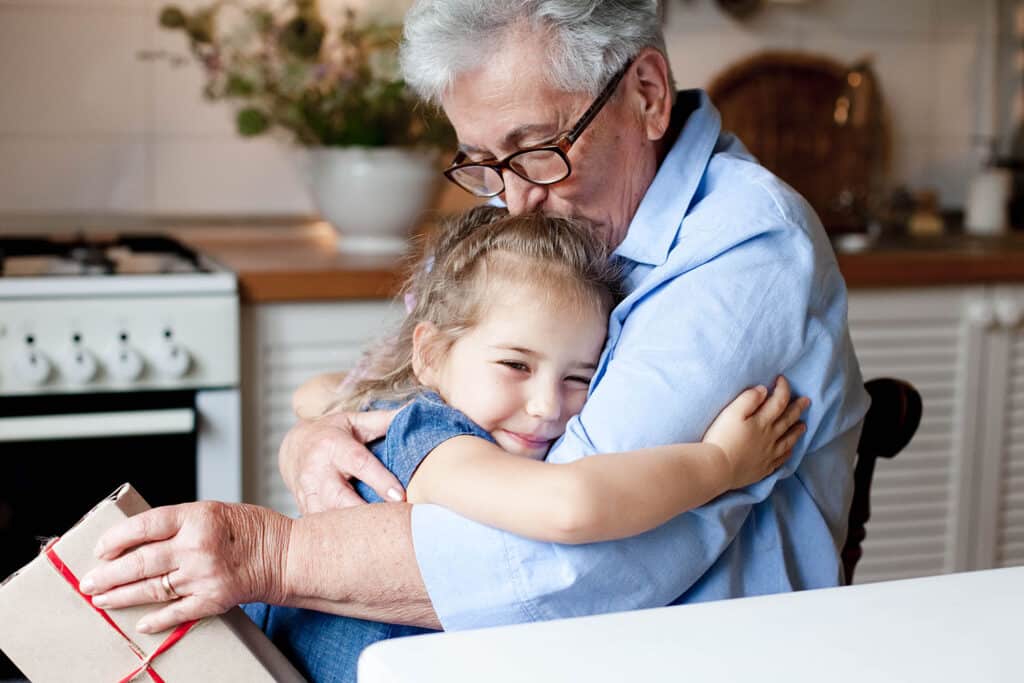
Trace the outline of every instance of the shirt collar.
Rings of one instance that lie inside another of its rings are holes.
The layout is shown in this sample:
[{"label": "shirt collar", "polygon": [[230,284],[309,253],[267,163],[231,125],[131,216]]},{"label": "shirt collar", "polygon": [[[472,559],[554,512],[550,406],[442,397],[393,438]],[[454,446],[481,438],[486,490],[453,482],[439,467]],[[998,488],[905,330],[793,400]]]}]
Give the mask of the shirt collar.
[{"label": "shirt collar", "polygon": [[673,112],[673,118],[686,116],[685,123],[676,140],[663,161],[632,219],[625,238],[615,251],[615,255],[632,261],[656,266],[664,263],[675,240],[681,223],[702,179],[708,162],[717,143],[721,128],[720,114],[702,90],[688,90],[679,92]]}]

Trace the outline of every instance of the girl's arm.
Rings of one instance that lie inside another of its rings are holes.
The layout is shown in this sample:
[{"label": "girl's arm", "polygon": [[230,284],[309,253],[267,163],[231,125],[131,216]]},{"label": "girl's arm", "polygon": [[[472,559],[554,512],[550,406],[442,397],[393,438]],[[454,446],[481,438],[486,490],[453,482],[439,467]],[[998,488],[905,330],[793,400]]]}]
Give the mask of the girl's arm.
[{"label": "girl's arm", "polygon": [[510,455],[495,444],[473,436],[458,436],[440,444],[422,463],[407,488],[408,502],[440,504],[468,518],[527,537],[559,543],[580,544],[633,536],[653,528],[728,491],[761,480],[785,461],[805,427],[797,419],[810,402],[804,398],[791,402],[788,385],[781,377],[771,398],[763,387],[746,391],[721,412],[700,443],[662,446],[621,453],[598,455],[563,464],[547,463]]},{"label": "girl's arm", "polygon": [[318,418],[328,413],[346,398],[347,394],[341,389],[346,376],[346,372],[336,372],[317,375],[303,383],[294,393],[292,397],[292,408],[296,416],[302,419],[309,420]]}]

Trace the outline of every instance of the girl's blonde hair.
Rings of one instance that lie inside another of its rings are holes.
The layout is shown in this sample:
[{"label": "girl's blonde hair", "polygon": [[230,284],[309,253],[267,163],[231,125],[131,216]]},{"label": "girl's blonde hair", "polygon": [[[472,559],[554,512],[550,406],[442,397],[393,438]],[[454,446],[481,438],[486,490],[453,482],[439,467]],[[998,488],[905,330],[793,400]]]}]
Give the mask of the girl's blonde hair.
[{"label": "girl's blonde hair", "polygon": [[551,300],[581,308],[590,307],[606,317],[623,295],[619,269],[609,261],[609,252],[590,227],[579,221],[535,214],[510,216],[504,208],[480,206],[449,221],[412,267],[403,289],[406,299],[414,304],[393,339],[368,355],[367,377],[358,382],[344,404],[350,410],[364,409],[376,400],[402,402],[424,389],[413,371],[413,334],[418,324],[429,321],[439,333],[436,338],[442,346],[428,349],[432,360],[447,352],[453,343],[480,321],[487,310],[490,290],[496,284],[515,287],[528,284]]}]

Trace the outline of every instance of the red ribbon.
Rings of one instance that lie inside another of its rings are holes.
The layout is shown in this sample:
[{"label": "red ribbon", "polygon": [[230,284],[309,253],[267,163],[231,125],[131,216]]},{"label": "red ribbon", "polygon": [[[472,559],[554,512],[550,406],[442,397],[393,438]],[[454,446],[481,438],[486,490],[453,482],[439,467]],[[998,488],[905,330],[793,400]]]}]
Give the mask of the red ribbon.
[{"label": "red ribbon", "polygon": [[53,549],[56,538],[45,551],[46,556],[55,568],[81,597],[123,638],[127,641],[133,653],[142,660],[142,664],[117,683],[128,683],[145,670],[154,683],[164,683],[163,679],[152,668],[153,661],[160,655],[168,650],[176,643],[196,624],[197,620],[188,621],[176,627],[160,645],[148,656],[121,630],[105,610],[95,605],[91,596],[82,593],[78,579],[68,566],[62,561]]}]

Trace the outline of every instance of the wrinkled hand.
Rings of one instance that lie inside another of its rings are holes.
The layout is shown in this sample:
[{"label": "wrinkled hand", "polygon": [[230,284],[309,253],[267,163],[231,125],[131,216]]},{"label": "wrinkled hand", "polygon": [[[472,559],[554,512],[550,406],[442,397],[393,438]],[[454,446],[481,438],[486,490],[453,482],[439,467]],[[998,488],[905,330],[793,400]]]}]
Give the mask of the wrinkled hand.
[{"label": "wrinkled hand", "polygon": [[295,497],[300,510],[304,515],[331,509],[348,507],[365,503],[351,485],[350,478],[362,481],[375,490],[382,499],[398,502],[404,500],[404,490],[400,482],[363,444],[383,436],[397,411],[337,412],[311,421],[301,421],[287,433],[279,451],[279,469],[286,485]]},{"label": "wrinkled hand", "polygon": [[723,410],[708,429],[702,441],[720,447],[727,462],[731,476],[732,488],[741,488],[761,480],[779,468],[790,456],[797,441],[806,430],[806,425],[798,420],[810,404],[808,397],[791,400],[791,389],[786,379],[780,375],[770,396],[764,386],[746,390]]},{"label": "wrinkled hand", "polygon": [[81,591],[94,596],[95,605],[104,609],[158,603],[162,606],[149,613],[138,622],[136,629],[145,633],[161,632],[186,621],[220,614],[241,603],[255,601],[282,602],[291,520],[271,510],[255,506],[214,502],[197,502],[148,510],[128,519],[109,530],[100,538],[94,551],[101,564],[82,577]]}]

